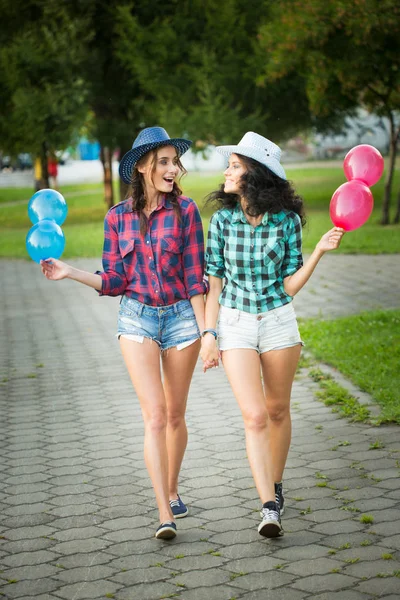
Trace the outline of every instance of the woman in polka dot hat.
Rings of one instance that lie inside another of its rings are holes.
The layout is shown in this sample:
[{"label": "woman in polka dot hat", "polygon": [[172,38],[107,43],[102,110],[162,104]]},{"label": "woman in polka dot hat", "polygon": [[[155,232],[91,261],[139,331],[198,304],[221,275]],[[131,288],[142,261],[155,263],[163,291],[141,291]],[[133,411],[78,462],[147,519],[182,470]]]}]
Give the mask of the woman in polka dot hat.
[{"label": "woman in polka dot hat", "polygon": [[259,533],[266,537],[276,537],[283,534],[281,518],[284,508],[282,478],[291,438],[290,398],[292,385],[302,346],[292,300],[308,280],[324,253],[338,247],[344,231],[335,227],[323,236],[304,265],[302,257],[302,226],[305,222],[303,202],[289,183],[280,161],[281,149],[267,138],[249,131],[236,146],[218,146],[218,151],[228,158],[228,167],[224,173],[225,183],[208,198],[220,207],[210,220],[206,258],[206,272],[209,278],[209,291],[206,303],[205,333],[202,342],[201,356],[204,362],[204,370],[218,366],[220,356],[244,420],[247,454],[262,506]]},{"label": "woman in polka dot hat", "polygon": [[179,173],[186,173],[179,159],[190,147],[191,141],[179,138],[171,139],[162,127],[149,127],[140,132],[133,143],[132,149],[123,156],[119,168],[121,179],[130,185],[130,197],[110,209],[105,218],[103,258],[103,271],[92,274],[53,259],[42,262],[42,271],[49,280],[69,278],[95,288],[100,295],[121,296],[117,334],[124,359],[141,407],[145,429],[144,453],[145,460],[157,501],[160,523],[155,534],[157,538],[170,539],[176,536],[175,519],[187,516],[188,510],[178,494],[178,478],[187,442],[185,411],[190,382],[200,349],[200,333],[204,328],[204,243],[201,217],[194,201],[182,195],[178,182]]}]

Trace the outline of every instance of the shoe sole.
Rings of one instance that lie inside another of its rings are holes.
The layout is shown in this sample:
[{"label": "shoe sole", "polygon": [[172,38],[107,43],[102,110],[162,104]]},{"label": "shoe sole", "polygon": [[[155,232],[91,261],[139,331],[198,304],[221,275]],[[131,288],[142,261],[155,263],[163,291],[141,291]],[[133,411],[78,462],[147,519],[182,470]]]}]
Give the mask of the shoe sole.
[{"label": "shoe sole", "polygon": [[176,530],[172,528],[165,528],[161,530],[157,532],[156,532],[155,536],[158,540],[159,539],[167,540],[175,538],[177,534]]},{"label": "shoe sole", "polygon": [[276,521],[272,521],[268,522],[263,522],[259,525],[258,530],[259,534],[264,537],[271,538],[275,538],[283,535],[283,531],[281,525]]},{"label": "shoe sole", "polygon": [[189,512],[187,509],[186,512],[178,514],[174,514],[173,512],[173,515],[175,519],[179,518],[183,518],[187,516],[189,513]]}]

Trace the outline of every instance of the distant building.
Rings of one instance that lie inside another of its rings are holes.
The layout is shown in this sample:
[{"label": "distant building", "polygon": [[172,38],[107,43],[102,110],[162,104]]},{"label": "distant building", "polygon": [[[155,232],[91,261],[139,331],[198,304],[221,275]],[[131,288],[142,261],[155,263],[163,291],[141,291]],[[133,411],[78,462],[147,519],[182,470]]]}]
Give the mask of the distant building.
[{"label": "distant building", "polygon": [[346,117],[344,126],[342,132],[336,135],[329,135],[315,134],[313,142],[313,157],[317,159],[343,158],[348,151],[356,145],[367,144],[374,146],[384,155],[388,154],[390,138],[389,127],[389,122],[387,118],[371,114],[360,108],[356,117]]}]

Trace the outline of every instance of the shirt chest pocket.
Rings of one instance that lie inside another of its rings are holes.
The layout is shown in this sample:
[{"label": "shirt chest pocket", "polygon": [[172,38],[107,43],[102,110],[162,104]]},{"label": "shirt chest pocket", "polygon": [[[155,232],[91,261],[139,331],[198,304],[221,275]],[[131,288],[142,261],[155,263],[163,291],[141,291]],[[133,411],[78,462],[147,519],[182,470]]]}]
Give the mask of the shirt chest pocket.
[{"label": "shirt chest pocket", "polygon": [[127,240],[119,239],[119,248],[123,263],[124,272],[129,281],[133,281],[135,278],[135,262],[136,264],[135,255],[135,240],[131,239]]},{"label": "shirt chest pocket", "polygon": [[285,250],[285,245],[283,239],[278,239],[263,246],[263,263],[269,275],[276,275],[278,274],[283,261]]},{"label": "shirt chest pocket", "polygon": [[183,244],[182,240],[171,237],[166,237],[161,239],[160,244],[160,265],[162,273],[164,277],[175,277],[181,273],[182,267],[182,258]]}]

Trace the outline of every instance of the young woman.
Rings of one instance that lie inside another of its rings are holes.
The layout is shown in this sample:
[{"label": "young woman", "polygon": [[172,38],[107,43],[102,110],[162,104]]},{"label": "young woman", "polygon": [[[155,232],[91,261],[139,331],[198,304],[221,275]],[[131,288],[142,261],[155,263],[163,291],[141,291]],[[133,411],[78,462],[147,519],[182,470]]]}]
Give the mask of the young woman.
[{"label": "young woman", "polygon": [[262,506],[259,533],[267,537],[276,537],[283,534],[280,518],[284,508],[282,478],[291,438],[290,394],[302,344],[291,300],[308,280],[324,253],[339,246],[343,233],[343,229],[333,228],[322,237],[307,262],[303,265],[301,249],[301,228],[305,221],[302,201],[288,182],[280,160],[281,151],[277,145],[255,133],[248,131],[237,146],[223,146],[216,149],[229,158],[224,185],[208,199],[217,202],[220,208],[211,218],[206,256],[206,272],[209,277],[209,291],[206,303],[205,329],[202,340],[201,356],[204,362],[204,370],[218,366],[220,356],[244,420],[247,454]]},{"label": "young woman", "polygon": [[[105,218],[105,233],[103,255],[103,271],[93,274],[79,270],[53,258],[42,262],[42,271],[47,278],[54,280],[69,278],[94,288],[102,295],[122,295],[118,324],[118,335],[123,356],[141,406],[145,426],[144,457],[154,490],[159,511],[160,525],[155,534],[157,538],[170,539],[176,536],[175,518],[185,517],[189,511],[178,495],[178,477],[187,442],[185,414],[189,386],[200,348],[200,333],[204,328],[204,295],[206,288],[203,279],[204,247],[202,224],[197,206],[192,200],[181,195],[176,179],[180,171],[184,171],[179,157],[190,148],[191,142],[183,139],[170,139],[166,131],[159,127],[151,127],[143,130],[134,141],[132,148],[120,161],[120,177],[132,186],[132,196],[110,209]],[[163,382],[160,367],[160,357],[163,371]]]}]

